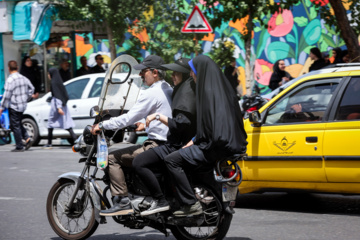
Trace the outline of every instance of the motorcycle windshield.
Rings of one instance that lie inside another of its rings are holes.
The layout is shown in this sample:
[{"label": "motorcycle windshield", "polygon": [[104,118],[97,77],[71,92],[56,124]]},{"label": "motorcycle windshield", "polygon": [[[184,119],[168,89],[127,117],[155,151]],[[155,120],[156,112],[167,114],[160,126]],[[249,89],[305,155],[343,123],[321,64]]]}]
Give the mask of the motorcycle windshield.
[{"label": "motorcycle windshield", "polygon": [[134,57],[125,54],[118,57],[112,62],[110,67],[106,73],[98,105],[100,111],[100,115],[109,114],[112,116],[116,116],[121,115],[123,111],[129,110],[136,102],[141,90],[143,89],[142,84],[142,80],[139,74],[140,71],[133,68],[134,65],[139,64]]}]

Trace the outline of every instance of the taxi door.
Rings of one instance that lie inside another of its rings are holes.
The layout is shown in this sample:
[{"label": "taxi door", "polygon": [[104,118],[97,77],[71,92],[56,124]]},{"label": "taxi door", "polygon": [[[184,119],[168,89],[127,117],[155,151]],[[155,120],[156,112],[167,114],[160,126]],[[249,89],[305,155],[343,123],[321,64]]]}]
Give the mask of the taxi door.
[{"label": "taxi door", "polygon": [[360,76],[356,76],[354,77],[348,77],[342,88],[343,88],[342,94],[338,94],[335,104],[337,103],[331,112],[330,116],[330,120],[325,127],[324,154],[326,175],[329,182],[336,183],[360,183],[360,146],[359,142],[360,138]]},{"label": "taxi door", "polygon": [[258,127],[253,126],[249,121],[245,124],[248,135],[248,158],[244,163],[245,166],[244,171],[249,180],[262,181],[293,182],[326,182],[325,172],[323,158],[323,147],[325,124],[324,119],[332,94],[338,85],[339,79],[326,79],[307,82],[294,87],[272,104],[262,113],[262,117],[265,118],[262,125]]}]

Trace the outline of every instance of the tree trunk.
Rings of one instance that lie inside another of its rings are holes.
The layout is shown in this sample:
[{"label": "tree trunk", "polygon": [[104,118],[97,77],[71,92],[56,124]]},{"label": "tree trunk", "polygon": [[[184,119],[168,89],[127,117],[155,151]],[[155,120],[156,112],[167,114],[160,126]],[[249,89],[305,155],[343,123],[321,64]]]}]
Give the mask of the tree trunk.
[{"label": "tree trunk", "polygon": [[252,39],[253,23],[253,19],[251,9],[249,12],[249,16],[247,24],[247,33],[245,41],[245,69],[246,89],[246,95],[250,96],[252,93],[252,91],[253,79],[251,78],[252,74],[252,70],[250,62],[251,54],[251,43]]},{"label": "tree trunk", "polygon": [[111,57],[111,61],[113,61],[116,57],[116,46],[114,41],[113,40],[113,33],[111,28],[107,22],[106,24],[106,28],[109,44],[110,51]]},{"label": "tree trunk", "polygon": [[360,62],[359,55],[360,57],[360,48],[358,39],[355,33],[351,27],[349,21],[347,17],[346,11],[342,3],[342,1],[336,0],[329,0],[330,3],[334,11],[337,22],[337,24],[340,30],[341,35],[345,42],[349,53],[350,59],[352,59],[354,63],[355,62]]}]

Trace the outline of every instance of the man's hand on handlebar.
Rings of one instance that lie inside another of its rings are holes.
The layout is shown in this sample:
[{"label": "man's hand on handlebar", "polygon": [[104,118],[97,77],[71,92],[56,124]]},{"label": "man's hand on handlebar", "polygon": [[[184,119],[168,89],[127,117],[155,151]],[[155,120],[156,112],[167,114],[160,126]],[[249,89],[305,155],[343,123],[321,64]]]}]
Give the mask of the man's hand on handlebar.
[{"label": "man's hand on handlebar", "polygon": [[96,124],[92,126],[91,133],[94,135],[96,135],[100,133],[101,131],[101,129],[100,129],[98,124]]}]

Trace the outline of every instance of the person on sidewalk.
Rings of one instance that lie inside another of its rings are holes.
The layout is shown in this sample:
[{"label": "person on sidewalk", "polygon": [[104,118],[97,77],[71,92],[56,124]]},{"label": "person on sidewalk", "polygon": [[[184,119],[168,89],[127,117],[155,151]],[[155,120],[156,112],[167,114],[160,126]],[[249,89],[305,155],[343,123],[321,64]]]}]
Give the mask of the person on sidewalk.
[{"label": "person on sidewalk", "polygon": [[80,59],[80,62],[82,66],[76,71],[76,75],[77,77],[88,74],[92,73],[89,71],[91,70],[89,66],[87,64],[87,58],[84,56],[83,55]]},{"label": "person on sidewalk", "polygon": [[75,141],[77,137],[72,128],[75,126],[75,125],[66,104],[69,98],[58,69],[56,68],[50,68],[48,76],[51,81],[51,90],[52,96],[51,103],[51,107],[48,120],[48,143],[42,148],[47,149],[51,149],[52,145],[53,129],[58,128],[66,129],[70,134],[71,138]]},{"label": "person on sidewalk", "polygon": [[[138,123],[149,115],[154,113],[158,113],[167,117],[171,117],[171,97],[173,90],[171,86],[164,80],[165,73],[160,67],[164,63],[161,57],[153,55],[148,55],[143,62],[134,66],[135,70],[142,70],[139,74],[142,78],[144,82],[149,88],[142,92],[134,106],[125,114],[99,123],[93,126],[92,131],[94,135],[101,130],[110,130],[121,129],[134,124],[138,125],[137,131],[142,130],[144,125]],[[113,206],[109,209],[100,211],[100,216],[110,216],[130,214],[134,212],[133,211],[130,200],[128,197],[128,192],[123,171],[121,166],[132,167],[132,160],[139,154],[147,150],[158,146],[164,144],[167,139],[168,127],[159,121],[153,121],[147,130],[148,138],[142,145],[136,145],[126,148],[117,150],[109,153],[108,160],[108,168],[110,180],[110,188],[113,199]]]},{"label": "person on sidewalk", "polygon": [[37,99],[41,90],[41,78],[39,68],[34,65],[32,60],[29,56],[25,56],[22,61],[21,69],[20,70],[20,74],[24,76],[30,80],[35,89],[34,94],[34,99]]},{"label": "person on sidewalk", "polygon": [[164,159],[167,155],[179,149],[188,143],[196,133],[196,116],[195,83],[192,77],[190,77],[190,67],[188,63],[190,59],[182,58],[171,64],[162,65],[162,67],[173,71],[172,78],[175,86],[172,97],[172,118],[156,113],[149,115],[146,119],[146,123],[147,127],[152,121],[158,120],[169,127],[169,133],[165,144],[142,153],[136,157],[133,162],[133,166],[136,172],[151,194],[153,198],[150,208],[145,211],[141,212],[141,216],[151,215],[155,213],[169,210],[170,207],[163,193],[154,171],[156,169],[161,172],[165,171]]},{"label": "person on sidewalk", "polygon": [[69,80],[71,79],[70,67],[70,63],[66,60],[63,60],[60,65],[59,73],[63,82],[64,83]]},{"label": "person on sidewalk", "polygon": [[95,57],[96,64],[95,66],[91,68],[90,72],[93,73],[101,73],[105,72],[105,70],[102,66],[104,63],[104,59],[101,54],[97,54]]},{"label": "person on sidewalk", "polygon": [[14,134],[16,144],[16,148],[10,151],[15,152],[24,152],[24,145],[22,139],[26,139],[25,146],[25,151],[31,147],[32,141],[22,123],[23,113],[25,110],[29,99],[34,96],[33,94],[35,89],[28,78],[25,77],[18,72],[18,66],[16,61],[13,60],[8,62],[8,68],[10,74],[5,83],[5,92],[4,92],[0,107],[0,116],[2,113],[4,108],[8,108],[9,112],[10,123],[10,127]]}]

